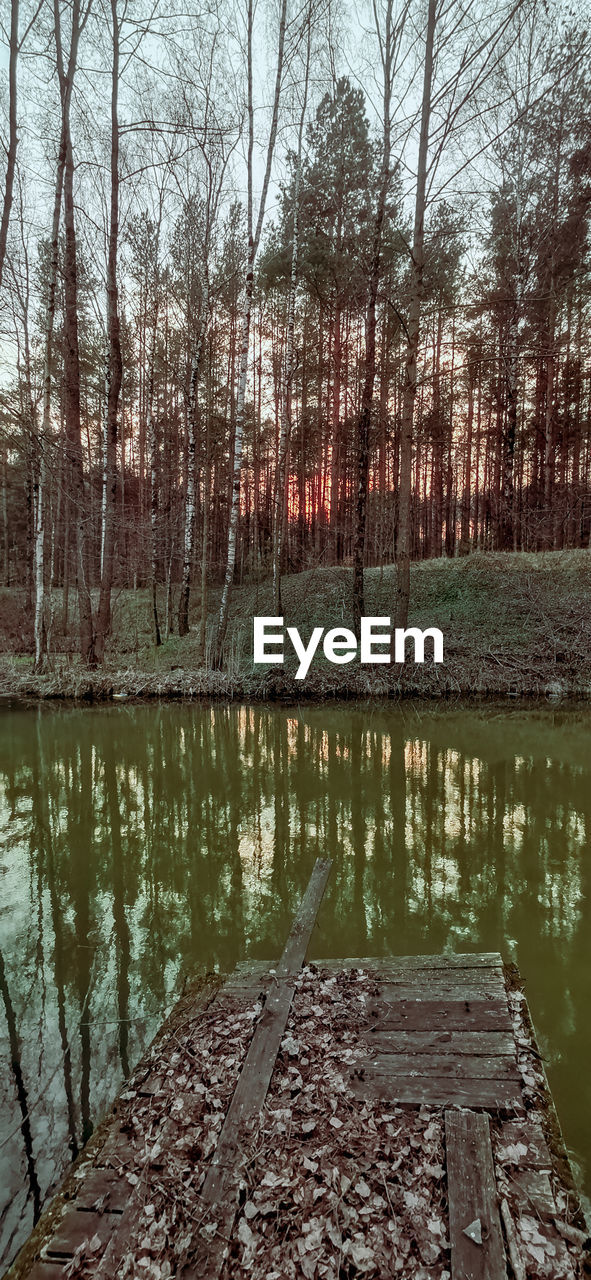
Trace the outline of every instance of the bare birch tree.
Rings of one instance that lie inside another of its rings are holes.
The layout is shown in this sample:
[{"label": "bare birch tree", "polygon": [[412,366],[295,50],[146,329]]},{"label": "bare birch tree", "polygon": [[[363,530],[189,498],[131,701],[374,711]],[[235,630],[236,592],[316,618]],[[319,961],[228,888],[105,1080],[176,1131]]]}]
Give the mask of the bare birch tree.
[{"label": "bare birch tree", "polygon": [[226,567],[219,613],[213,665],[219,668],[222,664],[231,590],[234,575],[240,502],[242,460],[250,332],[255,263],[260,242],[276,144],[283,77],[287,15],[287,0],[281,0],[278,36],[276,69],[270,129],[266,152],[265,169],[256,222],[253,213],[253,162],[255,138],[255,125],[253,91],[253,48],[254,0],[247,0],[247,82],[248,124],[247,185],[247,227],[248,249],[242,311],[236,416],[234,435],[232,493],[228,534]]},{"label": "bare birch tree", "polygon": [[382,247],[392,175],[391,155],[392,149],[392,94],[397,52],[403,33],[409,5],[405,6],[395,21],[393,0],[387,0],[382,22],[375,0],[373,8],[382,72],[382,129],[380,173],[374,220],[365,323],[365,365],[359,417],[357,427],[357,499],[353,575],[353,616],[357,628],[364,610],[364,570],[370,447],[370,428],[376,368],[376,330],[378,295],[380,286]]},{"label": "bare birch tree", "polygon": [[[188,634],[189,626],[189,609],[194,550],[198,477],[198,397],[203,358],[212,310],[210,262],[228,163],[240,131],[240,123],[234,130],[221,118],[217,104],[218,90],[216,65],[218,30],[210,36],[208,48],[200,50],[200,65],[198,69],[198,81],[203,101],[198,127],[194,126],[192,109],[188,123],[189,133],[194,134],[202,176],[199,195],[202,221],[197,268],[200,278],[199,300],[190,366],[186,418],[187,453],[188,457],[184,528],[182,573],[178,611],[178,635]],[[187,297],[187,326],[191,332],[191,299]],[[188,213],[192,200],[185,198],[183,202]],[[199,660],[204,660],[204,646],[200,644]],[[206,607],[206,601],[202,600],[202,615]]]},{"label": "bare birch tree", "polygon": [[13,194],[17,147],[17,77],[19,0],[11,0],[11,13],[9,45],[9,122],[8,141],[6,151],[6,171],[2,212],[0,223],[0,288],[2,284],[3,272]]},{"label": "bare birch tree", "polygon": [[114,573],[117,484],[117,452],[119,399],[122,381],[122,365],[118,289],[119,189],[119,122],[118,103],[119,87],[120,31],[116,0],[110,0],[112,51],[111,104],[110,199],[110,214],[107,271],[107,321],[108,361],[107,395],[104,452],[104,488],[100,593],[96,629],[96,660],[102,661],[107,637],[111,622],[111,593]]},{"label": "bare birch tree", "polygon": [[90,12],[90,0],[85,10],[81,9],[81,0],[73,0],[71,13],[70,44],[67,66],[63,56],[61,19],[58,0],[54,0],[55,32],[58,78],[62,103],[62,126],[65,148],[64,179],[64,216],[65,238],[64,261],[64,394],[66,439],[70,486],[76,526],[76,560],[81,654],[84,661],[91,665],[96,662],[94,625],[90,578],[90,543],[89,512],[87,508],[82,443],[79,340],[78,335],[78,277],[74,193],[74,166],[70,114],[72,89],[78,56],[79,40]]},{"label": "bare birch tree", "polygon": [[[70,44],[67,65],[64,64],[61,20],[59,0],[54,0],[54,33],[60,94],[61,114],[60,138],[57,157],[49,256],[49,266],[44,326],[44,353],[42,399],[42,421],[39,449],[35,512],[35,668],[40,671],[44,662],[46,645],[45,590],[45,564],[47,457],[51,431],[52,376],[54,333],[59,257],[59,234],[66,167],[69,158],[68,215],[69,234],[68,243],[68,296],[70,305],[67,329],[69,359],[68,366],[77,365],[77,339],[75,243],[73,225],[73,195],[71,189],[73,170],[70,123],[71,102],[78,55],[79,39],[90,14],[90,2],[82,13],[79,0],[75,0],[72,10]],[[79,398],[78,393],[78,425],[71,422],[72,460],[74,464],[77,490],[83,480],[81,451],[76,450],[76,430],[80,439]],[[82,643],[83,650],[92,654],[92,608],[88,622],[88,602],[84,605],[85,637]],[[75,396],[70,411],[76,417]],[[71,496],[68,488],[67,501]]]}]

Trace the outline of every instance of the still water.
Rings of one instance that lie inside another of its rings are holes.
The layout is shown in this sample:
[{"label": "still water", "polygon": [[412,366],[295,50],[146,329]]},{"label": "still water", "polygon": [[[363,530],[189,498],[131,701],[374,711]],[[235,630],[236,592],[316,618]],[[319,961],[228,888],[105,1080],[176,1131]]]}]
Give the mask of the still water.
[{"label": "still water", "polygon": [[343,707],[284,709],[167,705],[96,709],[1,710],[0,718],[0,1273],[23,1242],[48,1195],[97,1123],[172,1004],[187,971],[228,970],[243,957],[276,958],[316,857],[330,852],[334,863],[312,950],[317,957],[497,949],[520,966],[561,1120],[587,1193],[591,1190],[591,905],[589,899],[591,864],[591,712]]}]

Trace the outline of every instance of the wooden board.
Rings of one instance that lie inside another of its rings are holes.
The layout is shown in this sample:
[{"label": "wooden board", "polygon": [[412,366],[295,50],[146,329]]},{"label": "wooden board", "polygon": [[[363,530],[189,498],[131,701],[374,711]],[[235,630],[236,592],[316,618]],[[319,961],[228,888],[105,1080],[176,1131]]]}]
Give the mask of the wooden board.
[{"label": "wooden board", "polygon": [[331,860],[317,859],[305,893],[294,921],[280,960],[276,968],[276,978],[297,973],[303,965],[320,905],[326,886],[332,863]]},{"label": "wooden board", "polygon": [[435,1052],[442,1054],[497,1055],[508,1055],[515,1061],[515,1044],[512,1034],[504,1031],[381,1031],[371,1027],[365,1034],[364,1038],[369,1047],[377,1052],[393,1054],[401,1053],[428,1054]]},{"label": "wooden board", "polygon": [[377,974],[366,975],[366,980],[374,981],[379,988],[394,989],[405,987],[412,991],[423,992],[427,991],[440,992],[444,990],[458,991],[471,990],[490,992],[500,995],[505,995],[505,985],[503,972],[488,968],[468,970],[429,970],[409,971],[389,969]]},{"label": "wooden board", "polygon": [[130,1185],[125,1176],[120,1175],[116,1172],[106,1169],[99,1168],[90,1170],[81,1181],[76,1197],[75,1204],[78,1209],[95,1210],[99,1212],[122,1213],[130,1197]]},{"label": "wooden board", "polygon": [[58,1226],[47,1247],[47,1257],[64,1256],[72,1256],[76,1250],[85,1240],[90,1240],[96,1233],[102,1241],[106,1242],[117,1227],[119,1222],[119,1216],[112,1214],[99,1214],[72,1207],[64,1216]]},{"label": "wooden board", "polygon": [[513,1190],[513,1194],[522,1211],[526,1213],[533,1213],[547,1219],[553,1219],[557,1214],[557,1208],[548,1172],[537,1169],[519,1168],[507,1172],[507,1176]]},{"label": "wooden board", "polygon": [[447,1106],[468,1107],[493,1111],[509,1111],[522,1114],[524,1108],[521,1088],[518,1082],[510,1080],[470,1079],[452,1080],[447,1076],[386,1076],[365,1072],[363,1078],[353,1077],[350,1081],[351,1090],[359,1098],[409,1106]]},{"label": "wooden board", "polygon": [[[452,1280],[506,1280],[507,1274],[491,1145],[488,1116],[470,1111],[445,1111],[445,1121]],[[466,1228],[477,1219],[481,1220],[483,1241],[480,1246],[464,1234]]]},{"label": "wooden board", "polygon": [[490,1002],[507,1001],[503,983],[489,983],[470,978],[459,981],[438,978],[435,982],[429,979],[418,982],[412,981],[389,982],[382,984],[380,980],[376,986],[376,999],[397,1003],[404,1000],[434,1000],[471,1003],[477,1001]]},{"label": "wooden board", "polygon": [[64,1264],[54,1261],[47,1261],[40,1258],[33,1266],[27,1274],[27,1280],[64,1280],[65,1276],[65,1265],[66,1259],[64,1259]]},{"label": "wooden board", "polygon": [[475,1055],[455,1053],[442,1054],[434,1052],[430,1054],[383,1053],[371,1058],[361,1059],[354,1064],[356,1069],[365,1068],[372,1074],[383,1074],[392,1077],[400,1075],[430,1075],[445,1076],[452,1080],[465,1078],[512,1079],[520,1082],[521,1078],[515,1059],[508,1055]]},{"label": "wooden board", "polygon": [[212,1279],[222,1271],[228,1241],[236,1214],[240,1179],[245,1155],[244,1148],[249,1125],[256,1119],[264,1102],[293,999],[295,976],[303,964],[331,867],[331,861],[318,859],[276,970],[276,985],[271,987],[248,1050],[201,1193],[202,1204],[212,1209],[212,1218],[217,1224],[217,1233],[206,1243],[202,1237],[203,1258],[199,1256],[195,1267],[184,1271],[185,1279],[206,1275]]},{"label": "wooden board", "polygon": [[319,969],[338,971],[350,969],[362,969],[369,972],[378,971],[384,968],[394,968],[407,970],[463,968],[498,968],[502,971],[502,958],[499,952],[493,953],[455,953],[447,955],[390,956],[380,957],[314,959],[311,963]]},{"label": "wooden board", "polygon": [[550,1170],[552,1166],[550,1152],[543,1133],[542,1124],[528,1117],[527,1121],[512,1120],[503,1122],[497,1132],[495,1149],[499,1150],[501,1154],[509,1148],[514,1147],[518,1144],[525,1145],[527,1149],[525,1154],[519,1154],[518,1159],[519,1167]]},{"label": "wooden board", "polygon": [[383,1031],[399,1030],[422,1031],[456,1030],[461,1031],[512,1031],[512,1025],[506,999],[490,1001],[454,1001],[444,1000],[400,1001],[394,1004],[382,1000],[371,1003],[368,1016],[375,1022],[376,1030]]}]

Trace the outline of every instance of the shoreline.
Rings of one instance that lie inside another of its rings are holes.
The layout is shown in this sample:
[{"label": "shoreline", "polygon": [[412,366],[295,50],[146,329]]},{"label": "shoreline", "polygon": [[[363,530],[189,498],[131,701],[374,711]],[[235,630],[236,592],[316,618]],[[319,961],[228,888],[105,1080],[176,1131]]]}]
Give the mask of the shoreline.
[{"label": "shoreline", "polygon": [[[571,552],[476,554],[465,559],[425,561],[412,565],[409,625],[422,631],[437,626],[443,638],[443,661],[412,662],[410,652],[405,664],[361,664],[358,656],[342,666],[318,649],[304,679],[296,679],[301,660],[287,644],[284,663],[254,664],[253,620],[273,615],[271,581],[235,587],[228,627],[226,669],[214,671],[209,663],[213,644],[218,590],[212,588],[205,664],[200,647],[200,617],[195,606],[186,635],[169,634],[158,648],[154,643],[148,593],[143,589],[121,592],[113,606],[113,630],[103,666],[90,670],[77,655],[78,638],[72,626],[65,633],[55,628],[47,670],[41,675],[33,672],[32,637],[23,594],[13,589],[0,591],[0,698],[97,702],[117,700],[202,699],[280,703],[370,700],[531,699],[555,702],[591,699],[591,557],[588,550]],[[309,645],[318,625],[341,632],[350,625],[351,571],[334,567],[288,575],[282,581],[284,625]],[[394,567],[366,570],[365,613],[375,618],[390,616],[396,581]]]},{"label": "shoreline", "polygon": [[21,673],[4,670],[0,660],[0,705],[63,702],[86,705],[125,703],[137,704],[155,702],[230,702],[290,705],[346,702],[452,704],[486,705],[496,701],[515,706],[521,703],[554,706],[591,704],[591,687],[590,683],[561,680],[483,681],[477,685],[459,683],[456,678],[446,680],[443,672],[431,679],[400,679],[391,681],[361,673],[346,680],[319,675],[305,684],[287,676],[279,677],[274,673],[252,678],[202,670],[167,676],[160,673],[124,669],[74,672],[69,675]]}]

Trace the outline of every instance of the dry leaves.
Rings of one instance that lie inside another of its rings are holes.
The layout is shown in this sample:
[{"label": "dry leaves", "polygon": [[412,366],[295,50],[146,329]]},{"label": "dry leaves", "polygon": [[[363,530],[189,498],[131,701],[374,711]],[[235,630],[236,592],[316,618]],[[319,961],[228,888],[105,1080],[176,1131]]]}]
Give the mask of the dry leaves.
[{"label": "dry leaves", "polygon": [[347,1067],[359,1053],[359,1029],[367,1023],[367,1001],[376,991],[373,976],[356,970],[327,975],[308,967],[298,979],[290,1019],[278,1058],[248,1174],[248,1183],[227,1269],[227,1276],[269,1280],[303,1276],[308,1280],[345,1280],[357,1276],[445,1280],[449,1273],[442,1114],[423,1107],[420,1112],[361,1100],[353,1094]]},{"label": "dry leaves", "polygon": [[[443,1110],[432,1108],[410,1109],[368,1100],[353,1090],[350,1067],[359,1054],[360,1030],[367,1025],[367,1004],[378,993],[373,975],[362,971],[318,972],[311,965],[298,976],[290,1018],[281,1045],[261,1122],[249,1136],[239,1209],[223,1280],[348,1280],[396,1276],[403,1280],[450,1280]],[[134,1156],[119,1170],[136,1198],[137,1218],[118,1269],[120,1279],[168,1280],[193,1259],[200,1242],[215,1235],[217,1225],[205,1216],[199,1195],[262,1004],[221,995],[205,1018],[178,1026],[155,1046],[150,1065],[153,1093],[147,1097],[145,1076],[131,1081],[124,1101],[123,1126],[134,1145]],[[551,1222],[541,1220],[517,1195],[513,1173],[527,1163],[528,1143],[514,1137],[504,1140],[501,1125],[496,1146],[496,1170],[500,1194],[507,1198],[515,1224],[517,1244],[529,1279],[567,1280],[579,1274],[580,1247],[562,1239]],[[532,1107],[543,1092],[543,1075],[530,1045],[520,992],[510,995],[526,1097]],[[97,1263],[89,1240],[68,1267],[70,1277],[91,1276]]]}]

